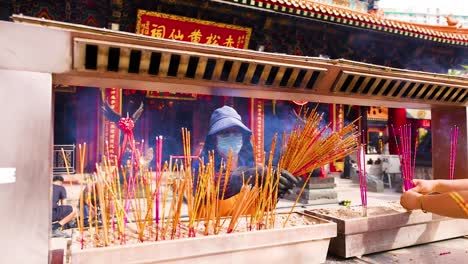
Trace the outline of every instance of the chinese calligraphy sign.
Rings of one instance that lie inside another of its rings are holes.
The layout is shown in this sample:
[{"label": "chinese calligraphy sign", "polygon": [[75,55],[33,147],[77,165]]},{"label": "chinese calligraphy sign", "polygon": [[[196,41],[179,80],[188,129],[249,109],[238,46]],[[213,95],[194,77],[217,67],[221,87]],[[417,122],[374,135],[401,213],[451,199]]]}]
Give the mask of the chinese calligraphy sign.
[{"label": "chinese calligraphy sign", "polygon": [[222,46],[243,49],[247,49],[251,33],[251,28],[237,26],[190,18],[143,10],[139,10],[138,15],[136,29],[136,33],[154,37],[168,39],[197,43]]}]

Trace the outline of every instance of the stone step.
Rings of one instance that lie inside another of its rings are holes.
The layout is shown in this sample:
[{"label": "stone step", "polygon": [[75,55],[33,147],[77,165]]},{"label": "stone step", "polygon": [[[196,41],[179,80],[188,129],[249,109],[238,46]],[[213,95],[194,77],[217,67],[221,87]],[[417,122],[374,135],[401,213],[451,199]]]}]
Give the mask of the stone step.
[{"label": "stone step", "polygon": [[[324,204],[337,203],[337,191],[333,188],[326,188],[324,189],[305,189],[301,196],[299,200],[300,203],[305,204],[313,205]],[[300,188],[295,187],[292,194],[287,194],[284,199],[295,201],[297,197],[301,190]]]}]

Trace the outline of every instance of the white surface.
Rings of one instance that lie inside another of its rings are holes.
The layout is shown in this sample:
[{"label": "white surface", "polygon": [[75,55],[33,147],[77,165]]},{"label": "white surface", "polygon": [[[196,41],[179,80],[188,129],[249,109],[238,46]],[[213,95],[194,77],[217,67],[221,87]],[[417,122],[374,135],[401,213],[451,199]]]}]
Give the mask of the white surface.
[{"label": "white surface", "polygon": [[51,172],[52,99],[51,74],[0,70],[0,125],[0,168],[16,168],[16,182],[7,184],[0,184],[0,211],[2,215],[0,219],[0,263],[48,263],[49,231],[51,220]]},{"label": "white surface", "polygon": [[16,181],[16,168],[0,168],[0,184],[13,183]]},{"label": "white surface", "polygon": [[398,155],[382,155],[382,170],[386,172],[387,173],[401,173],[400,166],[400,160]]},{"label": "white surface", "polygon": [[71,44],[70,46],[71,37],[69,32],[62,30],[58,30],[50,28],[9,22],[4,21],[0,21],[0,69],[19,70],[54,73],[62,73],[71,70]]}]

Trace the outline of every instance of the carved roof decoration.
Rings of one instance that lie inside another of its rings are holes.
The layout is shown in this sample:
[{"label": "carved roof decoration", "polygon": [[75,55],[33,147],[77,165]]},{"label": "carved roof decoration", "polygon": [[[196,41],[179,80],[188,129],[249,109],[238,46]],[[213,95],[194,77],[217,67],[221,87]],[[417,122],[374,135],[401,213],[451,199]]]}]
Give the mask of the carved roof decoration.
[{"label": "carved roof decoration", "polygon": [[258,9],[262,9],[280,13],[292,15],[324,21],[354,27],[385,32],[410,37],[431,41],[455,45],[468,46],[468,29],[464,29],[453,26],[441,26],[413,23],[404,21],[389,19],[372,14],[366,13],[340,6],[331,5],[308,0],[212,0],[217,2],[230,3]]}]

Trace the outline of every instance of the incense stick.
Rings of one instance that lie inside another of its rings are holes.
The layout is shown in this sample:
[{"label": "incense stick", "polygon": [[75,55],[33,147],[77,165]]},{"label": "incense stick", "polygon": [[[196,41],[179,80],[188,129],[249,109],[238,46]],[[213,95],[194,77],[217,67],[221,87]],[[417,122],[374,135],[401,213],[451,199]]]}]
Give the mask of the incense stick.
[{"label": "incense stick", "polygon": [[450,133],[450,151],[449,170],[449,179],[452,180],[454,179],[455,164],[456,158],[457,149],[458,139],[459,130],[458,126],[455,126],[451,128]]},{"label": "incense stick", "polygon": [[[413,181],[415,172],[417,147],[417,135],[416,135],[414,152],[413,160],[412,157],[411,146],[412,132],[410,124],[405,124],[398,129],[399,133],[399,142],[396,140],[400,159],[400,164],[402,173],[403,183],[404,190],[406,191],[414,187]],[[400,144],[398,148],[398,143]]]},{"label": "incense stick", "polygon": [[359,180],[360,186],[361,202],[363,210],[362,214],[365,218],[367,215],[367,181],[366,166],[365,149],[365,145],[361,143],[359,143],[359,145],[357,153],[357,161]]}]

